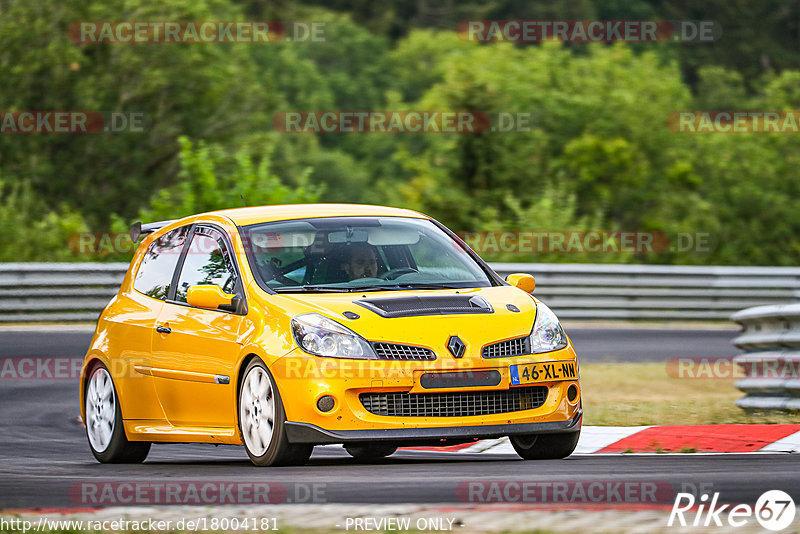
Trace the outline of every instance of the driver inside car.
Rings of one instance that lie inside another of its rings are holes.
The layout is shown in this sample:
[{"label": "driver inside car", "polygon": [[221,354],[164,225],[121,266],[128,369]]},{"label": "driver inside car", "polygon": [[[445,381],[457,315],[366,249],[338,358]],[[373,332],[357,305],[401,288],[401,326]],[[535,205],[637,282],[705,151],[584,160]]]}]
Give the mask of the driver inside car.
[{"label": "driver inside car", "polygon": [[345,246],[341,267],[344,272],[350,281],[362,278],[373,278],[377,277],[378,267],[376,252],[372,246],[366,243],[353,243]]}]

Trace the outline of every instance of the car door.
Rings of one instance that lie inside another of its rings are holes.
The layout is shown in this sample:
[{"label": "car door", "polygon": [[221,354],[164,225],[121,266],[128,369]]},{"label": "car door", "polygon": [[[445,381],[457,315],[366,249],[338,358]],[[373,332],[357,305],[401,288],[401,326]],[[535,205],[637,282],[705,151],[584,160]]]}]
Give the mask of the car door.
[{"label": "car door", "polygon": [[168,296],[176,267],[185,246],[190,226],[185,226],[166,233],[150,244],[133,277],[133,290],[125,294],[124,306],[115,306],[112,316],[108,316],[109,330],[106,342],[111,348],[110,353],[118,355],[122,367],[112,369],[117,385],[124,420],[164,420],[165,416],[162,409],[151,377],[147,372],[151,364],[152,333],[158,317]]},{"label": "car door", "polygon": [[194,285],[213,284],[244,299],[244,293],[229,241],[222,230],[208,225],[195,225],[191,232],[191,242],[178,266],[170,297],[165,303],[157,319],[152,341],[153,377],[161,404],[170,423],[182,427],[233,427],[235,420],[235,378],[233,374],[240,351],[239,334],[243,316],[229,311],[202,309],[189,306],[187,302],[187,289]]}]

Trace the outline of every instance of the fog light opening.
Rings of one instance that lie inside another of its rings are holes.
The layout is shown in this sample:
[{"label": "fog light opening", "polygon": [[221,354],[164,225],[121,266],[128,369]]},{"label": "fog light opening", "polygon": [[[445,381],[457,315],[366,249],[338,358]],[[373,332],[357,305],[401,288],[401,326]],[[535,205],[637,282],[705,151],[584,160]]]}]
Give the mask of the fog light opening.
[{"label": "fog light opening", "polygon": [[319,398],[317,402],[317,408],[322,412],[328,412],[332,410],[335,406],[335,398],[329,395],[326,395]]},{"label": "fog light opening", "polygon": [[574,402],[578,396],[578,391],[577,386],[573,384],[568,387],[567,393],[567,397],[570,402]]}]

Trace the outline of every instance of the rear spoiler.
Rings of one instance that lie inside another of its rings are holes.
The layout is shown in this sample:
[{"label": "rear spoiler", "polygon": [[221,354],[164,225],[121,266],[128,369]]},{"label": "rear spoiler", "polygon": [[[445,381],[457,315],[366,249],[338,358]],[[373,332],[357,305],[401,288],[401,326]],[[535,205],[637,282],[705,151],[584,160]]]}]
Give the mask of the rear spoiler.
[{"label": "rear spoiler", "polygon": [[178,220],[179,219],[174,220],[158,221],[144,224],[140,221],[133,223],[130,228],[130,237],[133,243],[136,243],[141,235],[152,233]]}]

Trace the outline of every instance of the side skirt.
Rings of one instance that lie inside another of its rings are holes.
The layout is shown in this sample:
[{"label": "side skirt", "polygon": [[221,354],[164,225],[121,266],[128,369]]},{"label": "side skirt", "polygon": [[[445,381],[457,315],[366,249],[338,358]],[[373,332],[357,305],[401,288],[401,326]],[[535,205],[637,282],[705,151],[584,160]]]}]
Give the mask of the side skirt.
[{"label": "side skirt", "polygon": [[125,420],[124,425],[127,437],[131,441],[141,441],[175,443],[205,443],[242,445],[237,428],[230,427],[211,428],[203,427],[191,427],[175,426],[164,420]]}]

